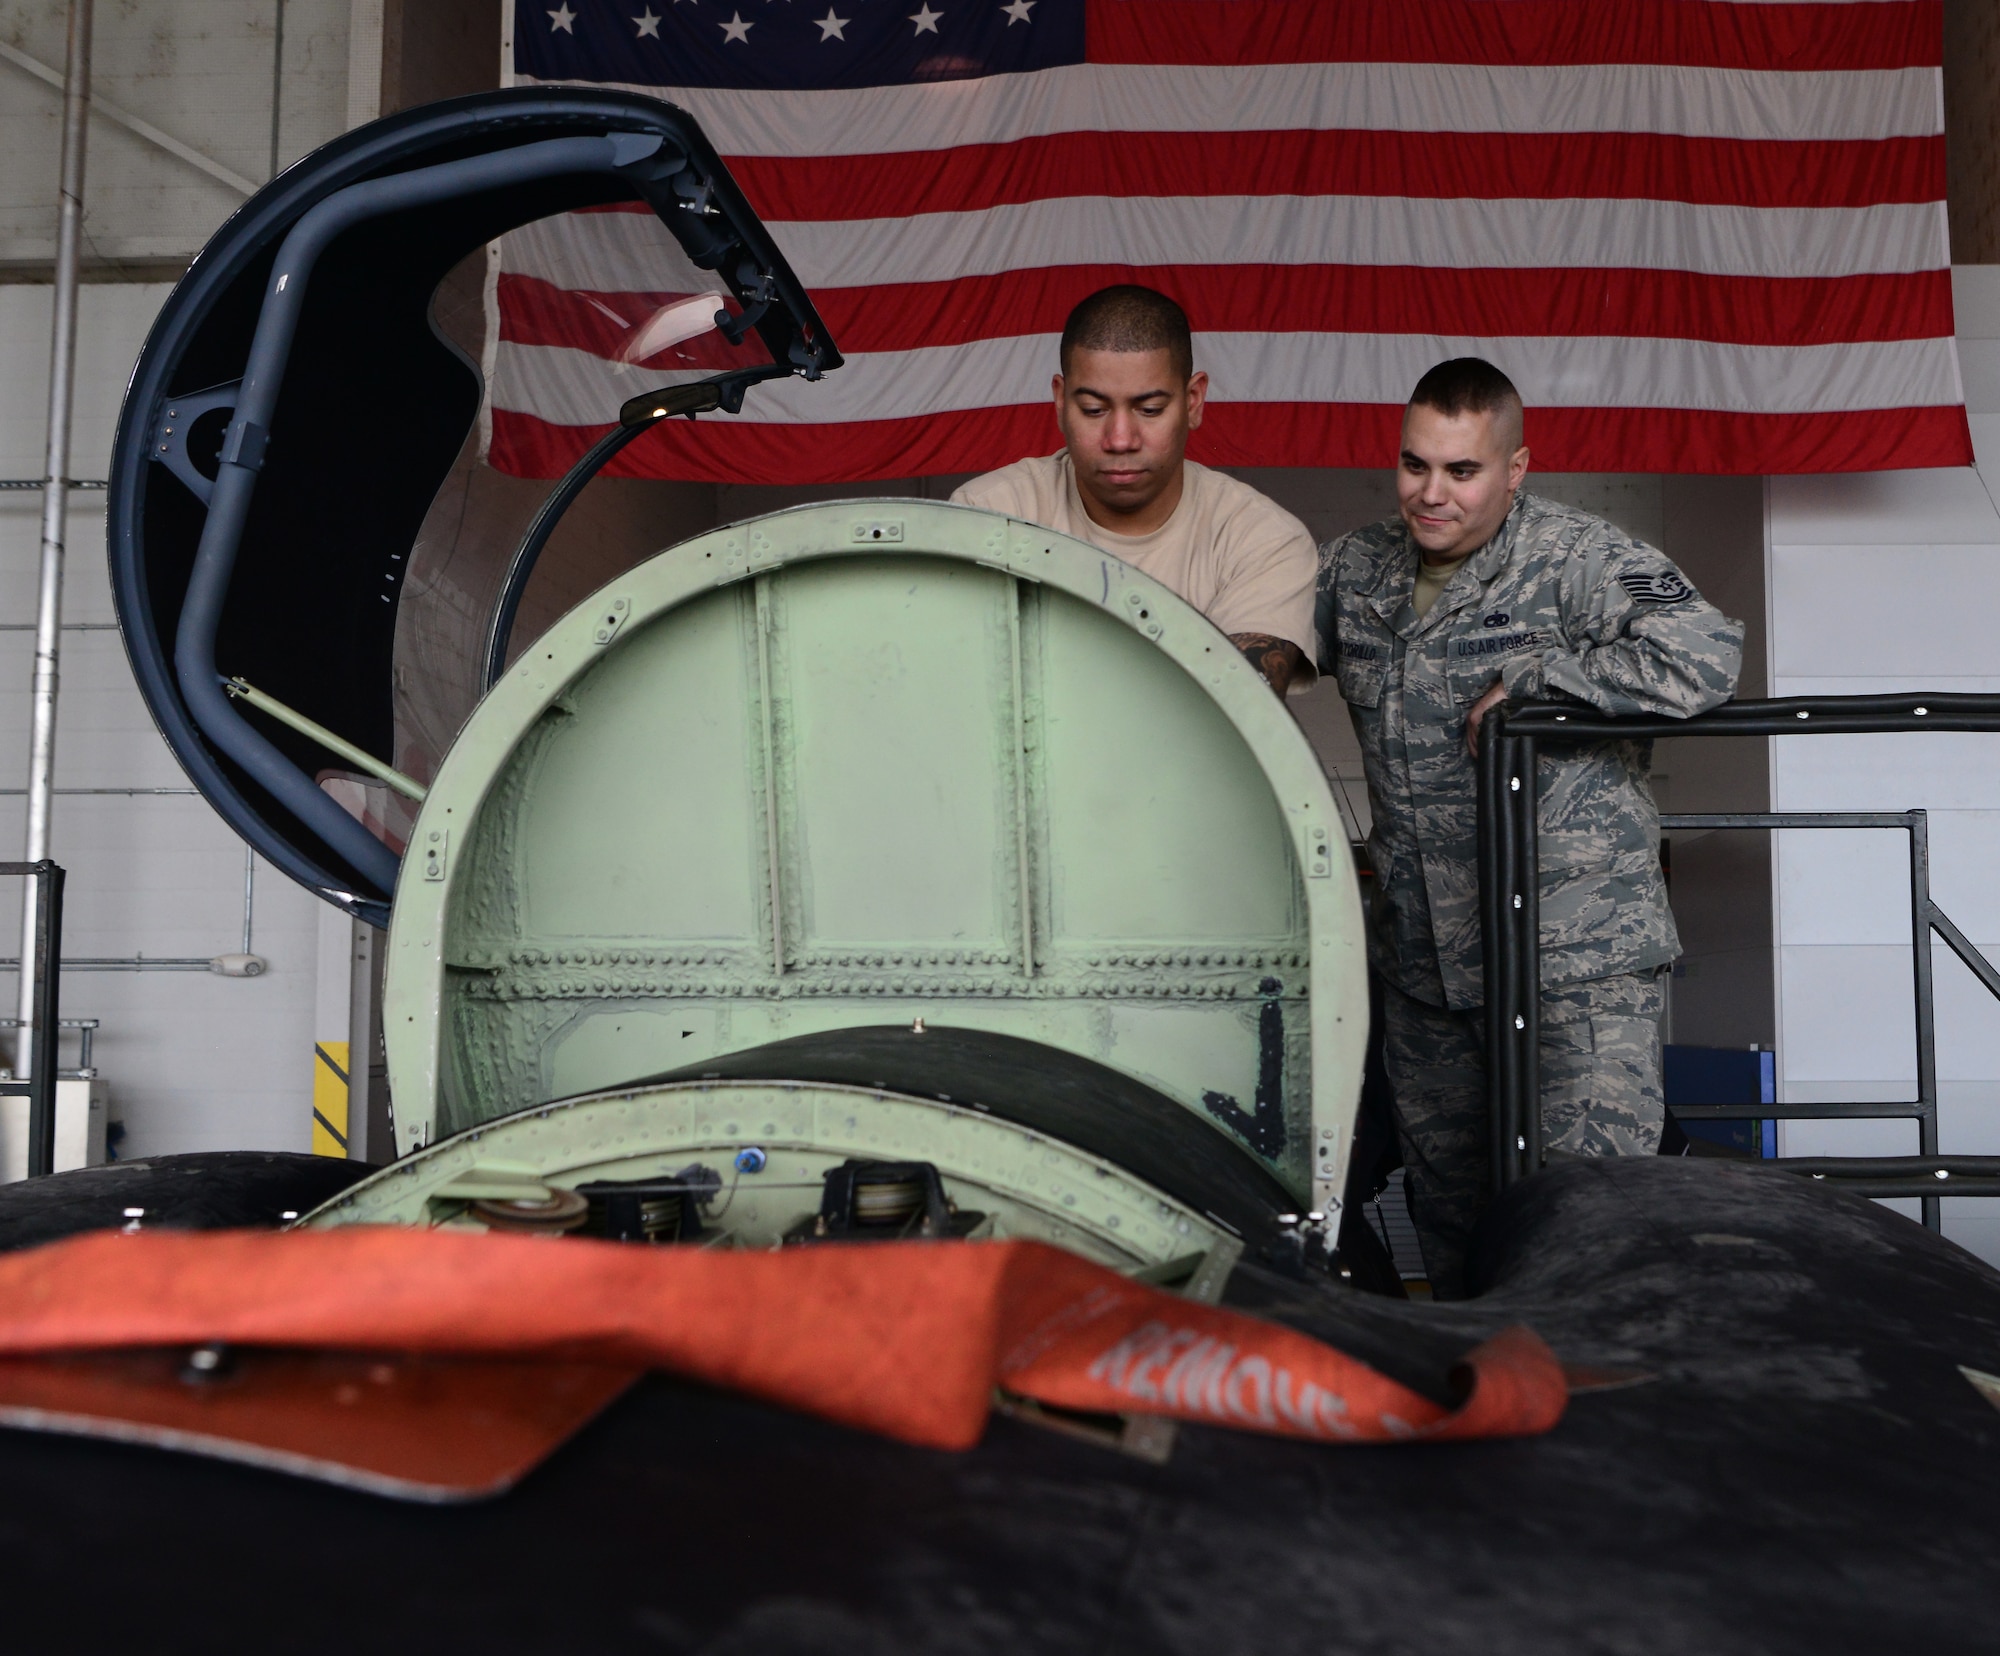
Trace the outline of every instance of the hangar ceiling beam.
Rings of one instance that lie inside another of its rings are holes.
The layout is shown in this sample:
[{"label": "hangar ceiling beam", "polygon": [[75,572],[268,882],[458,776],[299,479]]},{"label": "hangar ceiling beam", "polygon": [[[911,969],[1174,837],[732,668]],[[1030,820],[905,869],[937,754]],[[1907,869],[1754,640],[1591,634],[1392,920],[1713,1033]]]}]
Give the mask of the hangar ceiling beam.
[{"label": "hangar ceiling beam", "polygon": [[[99,97],[90,98],[90,107],[98,114],[123,127],[150,144],[246,197],[255,193],[261,186],[152,124]],[[0,42],[0,58],[58,90],[65,86],[65,75],[8,43]]]}]

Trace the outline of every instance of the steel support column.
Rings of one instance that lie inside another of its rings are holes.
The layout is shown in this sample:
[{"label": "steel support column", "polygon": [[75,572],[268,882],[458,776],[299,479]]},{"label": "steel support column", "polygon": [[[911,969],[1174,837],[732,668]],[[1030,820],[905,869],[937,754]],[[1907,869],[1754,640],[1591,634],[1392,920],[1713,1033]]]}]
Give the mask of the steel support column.
[{"label": "steel support column", "polygon": [[[61,622],[79,279],[80,240],[88,118],[93,0],[70,0],[60,168],[60,201],[55,273],[30,743],[24,862],[46,862],[50,850]],[[18,1013],[20,1024],[14,1067],[16,1075],[39,1073],[39,998],[33,977],[24,970],[19,979]],[[35,958],[46,928],[38,913],[42,893],[36,883],[24,885],[20,958],[25,961]]]}]

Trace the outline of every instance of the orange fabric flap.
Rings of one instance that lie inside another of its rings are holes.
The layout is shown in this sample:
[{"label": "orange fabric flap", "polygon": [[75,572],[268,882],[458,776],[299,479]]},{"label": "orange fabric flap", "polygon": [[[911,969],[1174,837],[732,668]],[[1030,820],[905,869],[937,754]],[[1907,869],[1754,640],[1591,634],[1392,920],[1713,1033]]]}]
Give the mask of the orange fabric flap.
[{"label": "orange fabric flap", "polygon": [[1468,1356],[1473,1379],[1463,1405],[1448,1411],[1329,1346],[1277,1324],[1184,1300],[1040,1243],[891,1243],[736,1252],[359,1226],[305,1232],[96,1233],[0,1258],[0,1354],[204,1344],[562,1359],[657,1368],[915,1444],[960,1449],[979,1440],[996,1384],[1054,1406],[1154,1414],[1329,1442],[1537,1434],[1559,1420],[1568,1397],[1559,1363],[1527,1328],[1507,1329]]},{"label": "orange fabric flap", "polygon": [[0,1426],[138,1444],[232,1461],[405,1500],[451,1502],[489,1497],[510,1488],[642,1377],[638,1369],[531,1360],[269,1349],[235,1350],[220,1373],[191,1379],[183,1350],[151,1348],[0,1358]]}]

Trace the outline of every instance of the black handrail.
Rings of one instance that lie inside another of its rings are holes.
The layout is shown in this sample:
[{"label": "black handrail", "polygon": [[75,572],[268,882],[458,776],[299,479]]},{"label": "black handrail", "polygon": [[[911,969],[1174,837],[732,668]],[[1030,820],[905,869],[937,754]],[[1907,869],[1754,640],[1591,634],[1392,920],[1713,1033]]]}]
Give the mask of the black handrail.
[{"label": "black handrail", "polygon": [[[1481,913],[1485,968],[1491,1167],[1495,1187],[1507,1187],[1541,1166],[1545,1152],[1540,1117],[1539,1056],[1540,965],[1537,759],[1542,742],[1816,734],[1891,734],[1937,730],[2000,733],[2000,695],[1902,693],[1876,696],[1823,696],[1732,702],[1697,718],[1613,717],[1581,704],[1531,703],[1496,706],[1481,725],[1478,767]],[[1955,1196],[2000,1195],[2000,1181],[1945,1159],[1946,1180],[1939,1180],[1935,1036],[1930,937],[1935,932],[1999,999],[2000,973],[1930,899],[1926,812],[1707,813],[1662,817],[1663,828],[1895,828],[1909,833],[1918,1080],[1916,1100],[1887,1103],[1804,1103],[1693,1107],[1692,1115],[1769,1118],[1908,1117],[1918,1121],[1921,1155],[1909,1158],[1813,1158],[1806,1176],[1838,1179],[1857,1194],[1921,1196],[1925,1225],[1938,1230],[1940,1185]]]}]

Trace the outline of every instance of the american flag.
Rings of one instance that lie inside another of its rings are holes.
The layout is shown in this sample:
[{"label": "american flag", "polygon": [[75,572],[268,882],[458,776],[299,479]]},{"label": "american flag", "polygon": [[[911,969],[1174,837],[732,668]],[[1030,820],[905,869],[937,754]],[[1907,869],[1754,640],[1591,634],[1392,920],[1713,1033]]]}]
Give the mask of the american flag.
[{"label": "american flag", "polygon": [[[1525,393],[1537,466],[1550,470],[1788,473],[1970,464],[1972,456],[1955,349],[1945,217],[1940,0],[558,0],[532,0],[511,21],[516,80],[613,84],[663,97],[695,114],[807,287],[847,361],[821,384],[781,381],[753,390],[741,414],[667,423],[625,451],[612,471],[633,477],[808,483],[974,472],[1057,447],[1047,393],[1062,321],[1077,299],[1110,282],[1139,281],[1173,294],[1187,309],[1213,389],[1194,457],[1220,465],[1372,467],[1388,462],[1408,389],[1437,360],[1476,353],[1504,367]],[[644,383],[626,357],[632,333],[675,296],[659,280],[665,233],[643,211],[595,211],[508,237],[497,283],[491,458],[501,469],[543,478],[563,471]]]}]

